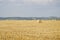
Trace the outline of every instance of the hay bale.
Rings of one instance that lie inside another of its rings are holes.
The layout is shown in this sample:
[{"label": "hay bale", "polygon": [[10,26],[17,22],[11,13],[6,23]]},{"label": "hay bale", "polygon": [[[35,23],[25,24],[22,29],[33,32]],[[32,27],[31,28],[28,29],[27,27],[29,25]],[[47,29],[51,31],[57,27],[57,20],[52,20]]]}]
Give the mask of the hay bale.
[{"label": "hay bale", "polygon": [[37,20],[38,24],[39,23],[43,22],[41,20]]}]

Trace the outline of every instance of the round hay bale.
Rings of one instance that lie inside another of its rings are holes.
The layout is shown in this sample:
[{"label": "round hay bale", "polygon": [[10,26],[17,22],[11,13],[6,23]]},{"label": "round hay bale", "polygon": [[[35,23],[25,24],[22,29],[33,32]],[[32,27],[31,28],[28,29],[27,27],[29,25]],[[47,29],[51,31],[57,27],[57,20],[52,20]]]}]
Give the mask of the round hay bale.
[{"label": "round hay bale", "polygon": [[39,23],[43,22],[41,20],[37,20],[38,24]]}]

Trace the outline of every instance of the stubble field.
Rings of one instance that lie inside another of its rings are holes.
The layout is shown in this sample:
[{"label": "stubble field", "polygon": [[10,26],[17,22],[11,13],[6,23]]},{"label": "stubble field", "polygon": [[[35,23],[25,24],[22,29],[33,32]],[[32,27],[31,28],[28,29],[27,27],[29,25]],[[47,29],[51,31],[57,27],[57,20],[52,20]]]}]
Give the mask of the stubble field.
[{"label": "stubble field", "polygon": [[39,20],[0,20],[0,40],[60,40],[60,20],[41,20],[39,23]]}]

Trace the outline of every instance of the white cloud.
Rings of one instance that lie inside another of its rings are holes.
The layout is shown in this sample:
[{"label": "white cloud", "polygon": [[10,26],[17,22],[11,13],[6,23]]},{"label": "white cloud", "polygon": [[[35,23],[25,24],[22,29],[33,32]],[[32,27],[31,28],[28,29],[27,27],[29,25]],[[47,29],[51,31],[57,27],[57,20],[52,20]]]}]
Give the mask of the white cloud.
[{"label": "white cloud", "polygon": [[0,2],[2,1],[4,0],[0,0]]},{"label": "white cloud", "polygon": [[46,5],[54,2],[54,0],[0,0],[1,1],[5,1],[14,2],[18,2],[22,1],[27,4],[31,4],[29,3],[34,4]]},{"label": "white cloud", "polygon": [[16,0],[8,0],[11,2],[16,2]]},{"label": "white cloud", "polygon": [[31,3],[35,4],[39,4],[44,5],[52,3],[54,0],[24,0],[24,2],[28,3],[32,2]]},{"label": "white cloud", "polygon": [[9,3],[14,3],[19,4],[30,5],[36,5],[34,4],[39,5],[44,5],[42,6],[47,5],[52,6],[56,5],[60,5],[60,0],[0,0],[0,4],[5,2],[6,4],[6,2]]},{"label": "white cloud", "polygon": [[3,0],[0,0],[1,1]]}]

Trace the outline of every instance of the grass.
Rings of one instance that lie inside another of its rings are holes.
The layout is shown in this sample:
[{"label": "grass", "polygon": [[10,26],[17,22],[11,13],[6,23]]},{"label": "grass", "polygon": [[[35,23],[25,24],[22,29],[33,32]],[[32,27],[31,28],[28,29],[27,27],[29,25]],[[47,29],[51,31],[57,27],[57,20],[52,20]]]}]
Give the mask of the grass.
[{"label": "grass", "polygon": [[60,20],[41,20],[41,23],[37,22],[37,20],[1,20],[0,23],[0,40],[60,40]]}]

